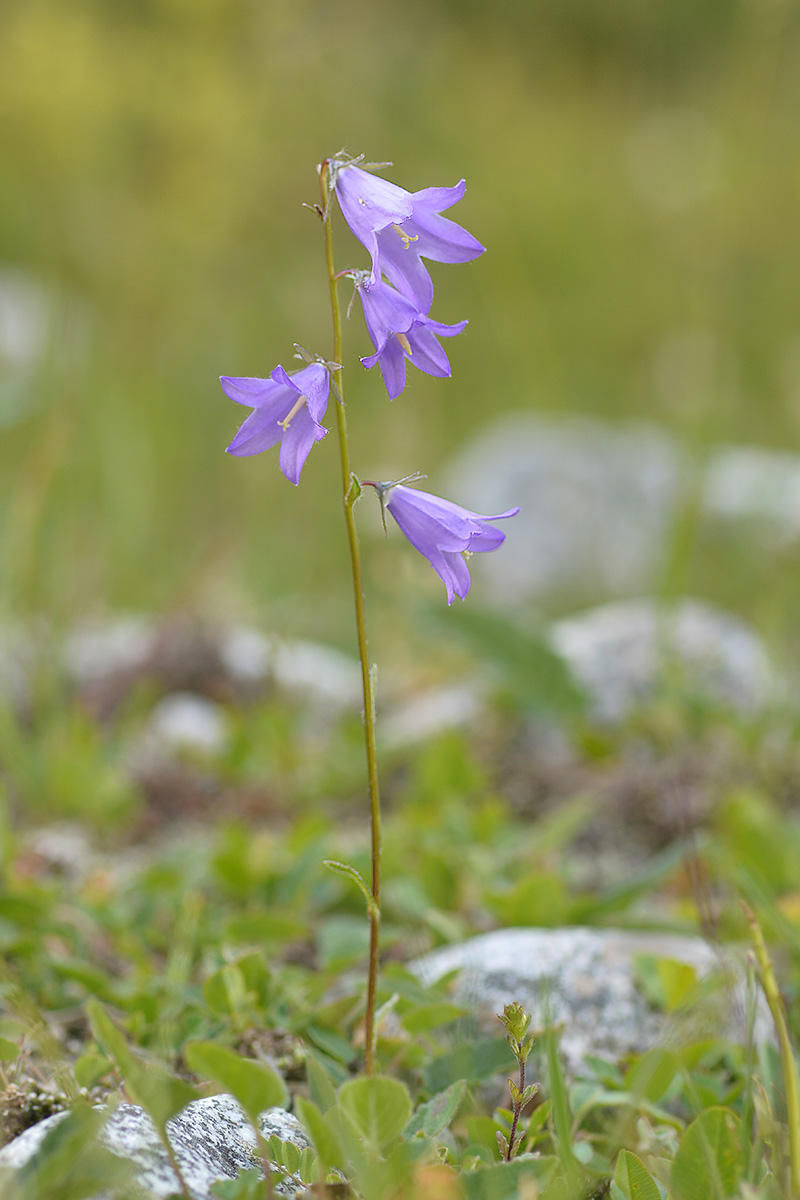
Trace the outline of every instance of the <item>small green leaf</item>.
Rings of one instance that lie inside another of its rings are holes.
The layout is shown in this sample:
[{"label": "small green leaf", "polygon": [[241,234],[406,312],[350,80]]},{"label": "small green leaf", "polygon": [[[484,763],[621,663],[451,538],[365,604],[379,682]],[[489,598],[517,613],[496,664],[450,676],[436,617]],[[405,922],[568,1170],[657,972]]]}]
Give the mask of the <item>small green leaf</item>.
[{"label": "small green leaf", "polygon": [[306,1061],[307,1078],[312,1101],[318,1106],[322,1113],[327,1112],[336,1102],[336,1097],[334,1084],[329,1074],[313,1053],[310,1053]]},{"label": "small green leaf", "polygon": [[436,1002],[418,1007],[411,1010],[402,1018],[401,1023],[404,1029],[412,1035],[429,1032],[466,1015],[466,1010],[448,1002]]},{"label": "small green leaf", "polygon": [[252,1122],[256,1122],[259,1114],[272,1107],[285,1106],[288,1100],[288,1092],[283,1081],[274,1070],[265,1064],[244,1058],[228,1047],[209,1041],[198,1041],[187,1044],[184,1051],[185,1060],[192,1071],[219,1084],[237,1099]]},{"label": "small green leaf", "polygon": [[[553,1181],[559,1169],[559,1160],[553,1156],[543,1156],[539,1158],[519,1158],[511,1162],[499,1162],[464,1173],[462,1179],[466,1200],[516,1200],[527,1192],[534,1195],[549,1195],[548,1187]],[[559,1190],[556,1195],[564,1196],[566,1192]]]},{"label": "small green leaf", "polygon": [[732,1110],[721,1107],[711,1107],[693,1121],[684,1134],[672,1165],[671,1185],[676,1200],[727,1200],[737,1193],[744,1167],[741,1121]]},{"label": "small green leaf", "polygon": [[230,1179],[218,1180],[212,1184],[210,1189],[212,1196],[218,1197],[222,1200],[264,1200],[265,1186],[261,1171],[257,1167],[240,1173],[236,1179]]},{"label": "small green leaf", "polygon": [[437,1137],[454,1119],[466,1092],[466,1079],[457,1081],[418,1108],[414,1113],[403,1131],[403,1137],[410,1138],[419,1132],[428,1137]]},{"label": "small green leaf", "polygon": [[196,1092],[184,1082],[156,1065],[146,1064],[131,1051],[123,1034],[119,1031],[101,1005],[96,1000],[89,1000],[86,1009],[95,1039],[108,1056],[116,1068],[132,1101],[144,1108],[163,1135],[168,1120],[196,1097]]},{"label": "small green leaf", "polygon": [[112,1069],[112,1062],[104,1056],[87,1053],[80,1056],[74,1064],[74,1075],[79,1087],[88,1089],[92,1087]]},{"label": "small green leaf", "polygon": [[333,1168],[345,1169],[347,1165],[346,1155],[336,1135],[319,1107],[310,1100],[297,1096],[295,1101],[297,1116],[310,1138],[318,1157],[320,1163],[326,1170]]},{"label": "small green leaf", "polygon": [[346,1082],[339,1090],[338,1101],[340,1108],[350,1119],[358,1130],[380,1153],[400,1135],[411,1117],[411,1104],[407,1089],[397,1080],[383,1076],[375,1075]]},{"label": "small green leaf", "polygon": [[425,1068],[425,1087],[432,1092],[442,1091],[452,1083],[460,1079],[481,1080],[490,1076],[499,1070],[508,1070],[508,1050],[505,1037],[477,1042],[461,1042],[451,1051],[432,1060]]},{"label": "small green leaf", "polygon": [[16,1197],[45,1198],[49,1200],[81,1200],[101,1194],[121,1194],[131,1174],[133,1164],[113,1154],[99,1143],[97,1135],[108,1118],[108,1113],[80,1104],[48,1131],[36,1153],[17,1172],[11,1194]]},{"label": "small green leaf", "polygon": [[679,1062],[676,1055],[671,1051],[659,1048],[654,1048],[646,1053],[630,1068],[625,1077],[625,1087],[629,1092],[653,1103],[658,1102],[667,1091],[679,1069]]},{"label": "small green leaf", "polygon": [[348,877],[361,891],[366,901],[369,915],[378,915],[378,910],[370,889],[360,872],[355,868],[339,861],[326,859],[322,864],[335,873]]},{"label": "small green leaf", "polygon": [[614,1182],[620,1190],[626,1200],[660,1200],[660,1193],[657,1185],[638,1157],[632,1152],[622,1149],[618,1157],[614,1177]]},{"label": "small green leaf", "polygon": [[355,474],[351,473],[350,478],[350,483],[346,498],[346,503],[348,507],[352,506],[362,493],[362,486]]},{"label": "small green leaf", "polygon": [[237,964],[227,963],[212,974],[205,983],[203,989],[203,996],[206,1002],[215,1012],[226,1016],[237,1015],[256,999],[255,994],[249,991],[244,975]]},{"label": "small green leaf", "polygon": [[86,1010],[95,1040],[117,1069],[123,1080],[127,1080],[136,1068],[134,1057],[123,1034],[117,1028],[100,1003],[91,998],[86,1005]]}]

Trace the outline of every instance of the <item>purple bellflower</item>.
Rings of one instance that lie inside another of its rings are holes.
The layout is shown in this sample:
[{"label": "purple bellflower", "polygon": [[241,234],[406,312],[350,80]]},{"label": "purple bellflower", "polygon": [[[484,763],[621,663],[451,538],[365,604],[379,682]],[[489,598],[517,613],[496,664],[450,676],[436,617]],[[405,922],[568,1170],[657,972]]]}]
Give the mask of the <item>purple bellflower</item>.
[{"label": "purple bellflower", "polygon": [[374,355],[361,358],[362,364],[369,369],[378,362],[390,399],[394,399],[403,391],[406,381],[406,358],[428,375],[448,378],[451,373],[450,363],[437,338],[455,336],[466,327],[466,320],[450,326],[433,320],[418,309],[414,303],[384,281],[373,282],[367,272],[353,275],[361,301],[368,331],[375,347]]},{"label": "purple bellflower", "polygon": [[231,455],[246,456],[258,454],[280,442],[280,467],[286,478],[296,485],[312,445],[324,437],[328,431],[320,424],[328,403],[330,379],[328,369],[322,363],[312,363],[290,376],[281,365],[277,366],[267,379],[248,377],[221,377],[222,390],[237,403],[250,406],[255,409],[245,420],[227,450]]},{"label": "purple bellflower", "polygon": [[[495,521],[512,517],[520,511],[518,506],[495,516],[480,515],[447,500],[416,488],[404,486],[402,482],[379,483],[364,481],[374,487],[383,506],[389,511],[408,540],[429,562],[446,586],[448,604],[452,604],[455,596],[465,599],[469,591],[471,582],[466,560],[472,553],[495,551],[505,540],[506,535],[491,524]],[[416,475],[408,479],[419,479]]]},{"label": "purple bellflower", "polygon": [[440,262],[457,263],[472,261],[486,249],[466,230],[454,222],[441,216],[441,212],[461,200],[465,191],[465,180],[452,187],[431,187],[412,193],[353,164],[332,160],[330,165],[340,208],[351,231],[372,256],[371,283],[377,282],[382,274],[422,311],[428,313],[433,299],[433,284],[421,257]]}]

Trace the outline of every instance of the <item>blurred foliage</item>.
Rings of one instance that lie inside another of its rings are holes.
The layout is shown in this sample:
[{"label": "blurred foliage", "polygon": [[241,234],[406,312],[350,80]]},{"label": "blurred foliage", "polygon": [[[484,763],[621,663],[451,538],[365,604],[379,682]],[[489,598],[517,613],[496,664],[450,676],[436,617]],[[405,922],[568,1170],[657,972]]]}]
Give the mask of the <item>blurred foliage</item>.
[{"label": "blurred foliage", "polygon": [[[337,505],[333,437],[317,448],[296,494],[268,460],[232,461],[222,453],[241,416],[217,388],[219,373],[266,374],[299,341],[325,353],[329,343],[320,230],[304,204],[316,201],[315,163],[342,147],[396,163],[391,176],[410,188],[469,180],[459,217],[490,249],[476,264],[435,273],[439,319],[471,318],[468,332],[452,346],[454,380],[435,381],[416,372],[400,403],[387,405],[379,380],[357,366],[367,338],[356,316],[347,332],[348,384],[356,469],[385,478],[425,468],[435,491],[437,466],[500,408],[652,416],[699,450],[720,439],[795,446],[800,435],[800,333],[796,315],[800,10],[794,0],[500,0],[490,8],[470,0],[327,4],[320,0],[7,0],[0,13],[0,278],[35,285],[33,335],[43,343],[24,370],[4,345],[0,365],[0,542],[6,607],[44,609],[63,619],[96,604],[241,610],[269,604],[274,622],[342,637],[349,613],[335,586],[344,568]],[[686,568],[685,585],[746,605],[758,587],[752,568],[734,591],[701,555]],[[387,603],[381,639],[390,642],[397,580],[409,569],[377,545],[367,571]],[[362,249],[340,237],[340,265],[364,265]],[[419,573],[433,597],[439,584]]]}]

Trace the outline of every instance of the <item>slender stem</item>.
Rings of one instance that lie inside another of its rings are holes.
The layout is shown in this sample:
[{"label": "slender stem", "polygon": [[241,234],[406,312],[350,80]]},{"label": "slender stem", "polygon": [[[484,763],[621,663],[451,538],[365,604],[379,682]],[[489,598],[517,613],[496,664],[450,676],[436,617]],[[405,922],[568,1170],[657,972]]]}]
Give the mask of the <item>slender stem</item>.
[{"label": "slender stem", "polygon": [[[375,1013],[379,960],[381,864],[381,817],[375,729],[375,700],[368,652],[361,563],[353,508],[356,497],[352,485],[345,405],[342,384],[342,371],[340,366],[333,374],[342,480],[343,505],[350,555],[354,597],[357,638],[361,670],[364,713],[364,732],[371,816],[371,891],[374,902],[369,911],[370,933],[369,960],[365,1019],[365,1072],[370,1075],[374,1071]],[[329,173],[327,159],[320,168],[321,204],[324,220],[325,249],[333,328],[333,362],[342,363],[342,326],[333,253]]]},{"label": "slender stem", "polygon": [[762,987],[775,1024],[778,1039],[781,1067],[784,1083],[789,1145],[789,1162],[792,1200],[800,1198],[800,1085],[788,1028],[785,1009],[761,927],[752,910],[742,901],[742,906],[750,926]]},{"label": "slender stem", "polygon": [[[516,1134],[522,1107],[521,1101],[513,1101],[513,1118],[506,1159],[508,1162],[513,1158],[516,1138]],[[524,1091],[525,1083],[525,1060],[519,1060],[519,1091],[521,1095]]]}]

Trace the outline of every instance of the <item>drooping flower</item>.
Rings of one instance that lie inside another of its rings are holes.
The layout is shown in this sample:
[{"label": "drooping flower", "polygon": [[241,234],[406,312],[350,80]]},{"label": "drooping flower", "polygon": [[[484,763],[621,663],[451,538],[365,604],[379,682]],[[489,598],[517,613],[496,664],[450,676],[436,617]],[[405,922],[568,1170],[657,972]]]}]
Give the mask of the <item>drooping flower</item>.
[{"label": "drooping flower", "polygon": [[466,559],[471,553],[495,551],[505,540],[506,534],[494,527],[492,522],[512,517],[519,512],[519,506],[492,517],[475,513],[447,500],[416,488],[405,486],[401,483],[372,483],[382,503],[391,514],[408,540],[429,562],[446,586],[449,605],[457,594],[463,600],[468,594],[471,581]]},{"label": "drooping flower", "polygon": [[376,283],[383,274],[423,312],[429,312],[433,297],[433,284],[422,257],[440,262],[457,263],[471,261],[484,252],[485,247],[464,228],[442,216],[441,212],[462,200],[465,190],[465,180],[452,187],[431,187],[412,193],[351,163],[333,160],[330,164],[339,205],[352,232],[372,256],[371,282]]},{"label": "drooping flower", "polygon": [[466,320],[450,326],[435,321],[418,309],[414,303],[384,281],[374,281],[364,272],[355,281],[362,304],[366,325],[375,348],[374,355],[361,358],[362,364],[369,369],[378,363],[391,400],[403,391],[406,381],[406,359],[410,361],[423,372],[436,377],[448,377],[452,374],[449,359],[436,338],[455,336],[466,327]]},{"label": "drooping flower", "polygon": [[251,406],[254,410],[245,420],[227,449],[228,453],[239,456],[256,455],[281,442],[279,459],[280,467],[286,478],[296,485],[313,443],[322,439],[328,431],[321,424],[328,402],[330,378],[327,368],[320,363],[312,363],[290,376],[281,365],[277,366],[267,379],[251,377],[221,377],[220,381],[225,394],[238,403]]}]

